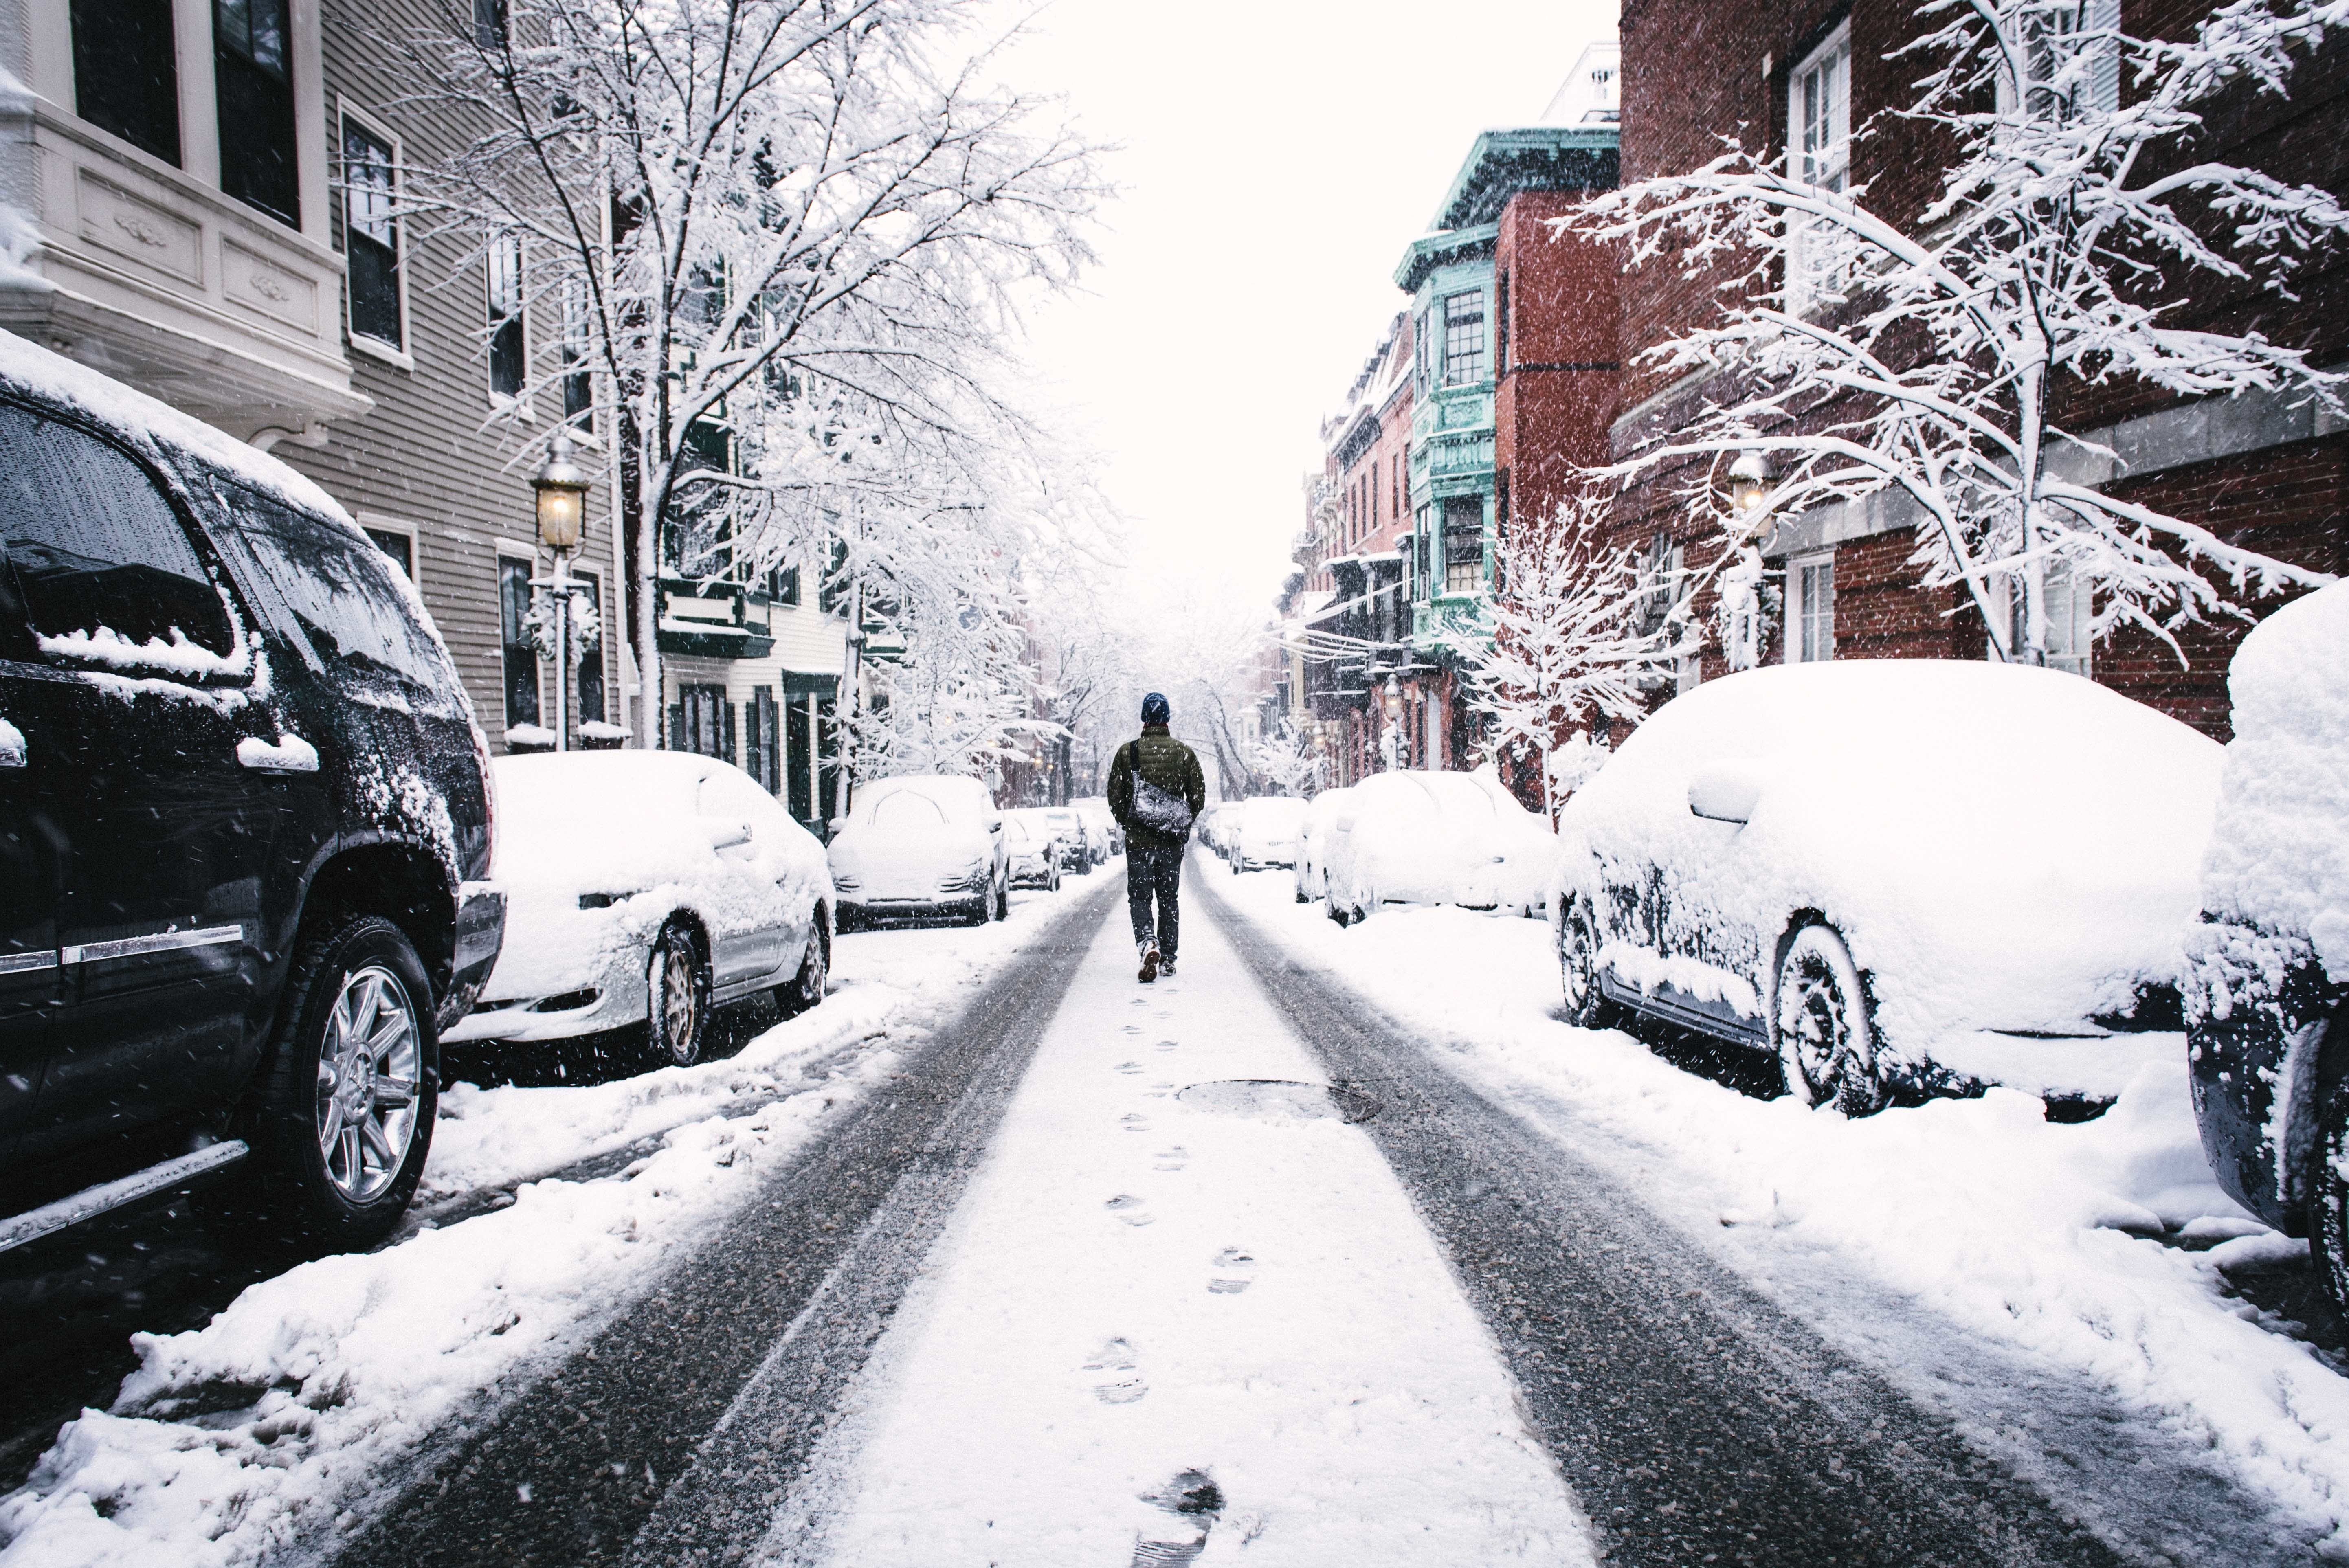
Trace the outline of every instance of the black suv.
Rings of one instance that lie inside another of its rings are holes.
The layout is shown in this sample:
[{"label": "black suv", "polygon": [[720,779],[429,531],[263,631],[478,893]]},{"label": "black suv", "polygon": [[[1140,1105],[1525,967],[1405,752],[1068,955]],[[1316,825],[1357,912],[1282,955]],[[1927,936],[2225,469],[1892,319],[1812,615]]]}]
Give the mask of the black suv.
[{"label": "black suv", "polygon": [[70,362],[0,332],[0,1250],[231,1164],[272,1222],[334,1246],[367,1245],[392,1228],[413,1193],[431,1140],[440,1029],[463,1016],[492,966],[503,934],[503,898],[484,885],[492,842],[485,748],[446,650],[391,562],[316,489],[275,460]]}]

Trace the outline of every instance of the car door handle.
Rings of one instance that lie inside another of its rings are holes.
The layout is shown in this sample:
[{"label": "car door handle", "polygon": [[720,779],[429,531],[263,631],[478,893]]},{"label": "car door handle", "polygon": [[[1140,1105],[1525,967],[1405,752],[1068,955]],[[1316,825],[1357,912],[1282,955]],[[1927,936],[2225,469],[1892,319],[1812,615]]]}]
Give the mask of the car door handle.
[{"label": "car door handle", "polygon": [[297,735],[283,732],[274,744],[257,737],[249,736],[237,742],[236,759],[244,768],[266,773],[313,773],[319,770],[320,759],[316,748]]},{"label": "car door handle", "polygon": [[26,768],[28,764],[28,750],[25,736],[21,731],[4,718],[0,718],[0,768]]}]

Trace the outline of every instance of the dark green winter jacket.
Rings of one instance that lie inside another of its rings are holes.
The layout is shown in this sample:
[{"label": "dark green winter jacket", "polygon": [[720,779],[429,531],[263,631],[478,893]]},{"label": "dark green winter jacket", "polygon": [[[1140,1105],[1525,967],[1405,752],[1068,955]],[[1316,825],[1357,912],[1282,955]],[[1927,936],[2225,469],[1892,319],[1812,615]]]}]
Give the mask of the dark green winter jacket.
[{"label": "dark green winter jacket", "polygon": [[1204,809],[1206,798],[1204,776],[1197,758],[1190,747],[1173,738],[1164,725],[1149,725],[1140,737],[1120,748],[1114,756],[1106,786],[1110,809],[1132,842],[1147,847],[1176,847],[1188,841],[1188,821],[1175,833],[1151,825],[1148,812],[1136,813],[1134,781],[1137,752],[1142,780],[1183,804],[1192,820]]}]

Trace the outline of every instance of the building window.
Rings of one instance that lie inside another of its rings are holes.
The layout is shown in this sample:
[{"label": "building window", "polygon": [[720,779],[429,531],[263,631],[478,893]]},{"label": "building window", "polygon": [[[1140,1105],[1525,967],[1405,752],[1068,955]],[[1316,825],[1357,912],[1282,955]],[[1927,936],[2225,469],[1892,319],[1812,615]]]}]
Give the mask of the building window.
[{"label": "building window", "polygon": [[171,0],[72,0],[70,6],[77,115],[88,122],[169,163],[180,163],[181,149],[173,10]]},{"label": "building window", "polygon": [[400,222],[397,215],[398,170],[397,149],[392,142],[346,114],[342,122],[342,139],[349,330],[355,336],[367,338],[399,351],[404,348]]},{"label": "building window", "polygon": [[1433,345],[1430,329],[1431,312],[1422,310],[1415,317],[1413,338],[1413,376],[1415,391],[1423,395],[1429,389]]},{"label": "building window", "polygon": [[1485,323],[1484,293],[1481,289],[1448,295],[1444,301],[1444,384],[1447,387],[1474,385],[1485,379]]},{"label": "building window", "polygon": [[1834,556],[1831,552],[1790,562],[1787,568],[1793,587],[1792,620],[1786,640],[1786,662],[1821,662],[1835,658],[1835,599]]},{"label": "building window", "polygon": [[1495,372],[1496,378],[1508,375],[1510,345],[1510,283],[1508,271],[1502,269],[1497,275],[1495,295]]},{"label": "building window", "polygon": [[680,701],[670,707],[671,748],[732,762],[734,758],[735,729],[734,706],[726,700],[725,686],[713,684],[680,684]]},{"label": "building window", "polygon": [[290,67],[290,35],[286,0],[214,0],[215,77],[222,191],[298,229],[300,225],[294,95]]},{"label": "building window", "polygon": [[[2021,18],[2026,116],[2041,122],[2067,123],[2086,113],[2108,113],[2117,108],[2120,64],[2116,36],[2120,22],[2119,0],[2075,0],[2072,5],[2055,5],[2034,10]],[[2002,114],[2015,112],[2015,83],[2002,71],[1998,82],[1998,107]]]},{"label": "building window", "polygon": [[502,652],[507,727],[541,722],[537,646],[531,630],[533,562],[516,558],[502,558],[499,562]]},{"label": "building window", "polygon": [[591,368],[591,316],[585,279],[574,277],[566,281],[563,297],[562,377],[564,420],[574,428],[587,434],[594,430],[594,390]]},{"label": "building window", "polygon": [[1444,503],[1444,593],[1454,595],[1477,593],[1484,588],[1484,504],[1480,496],[1448,497]]},{"label": "building window", "polygon": [[[1849,34],[1847,22],[1794,69],[1789,87],[1788,164],[1793,178],[1819,191],[1840,193],[1847,187],[1850,152]],[[1787,287],[1789,308],[1798,312],[1834,288],[1835,254],[1834,230],[1818,220],[1790,218]]]},{"label": "building window", "polygon": [[[2042,594],[2045,625],[2045,667],[2085,676],[2092,675],[2092,591],[2076,578],[2068,562],[2052,560],[2043,569]],[[2012,579],[2000,576],[1992,578],[1994,587],[2005,596],[2008,606],[2009,647],[2019,651],[2024,645],[2027,631],[2024,595]]]},{"label": "building window", "polygon": [[364,530],[367,536],[394,563],[403,576],[411,582],[416,580],[415,539],[406,532],[394,530],[368,527]]},{"label": "building window", "polygon": [[493,52],[502,50],[507,44],[509,36],[507,0],[473,0],[473,20],[475,42],[481,50]]},{"label": "building window", "polygon": [[595,573],[574,573],[574,605],[581,600],[595,613],[595,635],[578,642],[578,661],[574,686],[581,722],[604,721],[607,713],[605,670],[600,580]]},{"label": "building window", "polygon": [[525,318],[523,277],[523,248],[520,235],[503,234],[493,239],[488,253],[488,294],[490,381],[492,397],[503,400],[519,399],[523,390],[526,363]]}]

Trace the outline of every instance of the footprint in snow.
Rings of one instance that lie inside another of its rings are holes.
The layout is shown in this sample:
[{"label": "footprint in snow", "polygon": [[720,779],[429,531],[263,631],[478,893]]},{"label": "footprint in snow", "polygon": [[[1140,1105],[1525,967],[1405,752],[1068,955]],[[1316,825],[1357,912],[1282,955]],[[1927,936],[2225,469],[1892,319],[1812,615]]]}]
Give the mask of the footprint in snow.
[{"label": "footprint in snow", "polygon": [[1122,1336],[1110,1338],[1083,1366],[1082,1370],[1104,1375],[1092,1387],[1097,1398],[1109,1405],[1133,1404],[1148,1393],[1147,1382],[1136,1374],[1136,1354],[1132,1344]]},{"label": "footprint in snow", "polygon": [[[1218,1486],[1202,1471],[1186,1470],[1158,1491],[1142,1498],[1171,1515],[1165,1522],[1138,1533],[1129,1568],[1167,1568],[1194,1563],[1200,1556],[1226,1504]],[[1244,1533],[1243,1543],[1253,1537]]]},{"label": "footprint in snow", "polygon": [[1179,1042],[1174,1039],[1165,1039],[1157,1042],[1154,1048],[1160,1051],[1170,1051],[1177,1048]]},{"label": "footprint in snow", "polygon": [[1121,1194],[1106,1201],[1104,1206],[1124,1222],[1133,1226],[1143,1226],[1153,1222],[1154,1216],[1143,1212],[1144,1201],[1133,1195]]},{"label": "footprint in snow", "polygon": [[1114,1070],[1122,1073],[1132,1074],[1140,1073],[1143,1069],[1140,1062],[1129,1060],[1119,1064]]},{"label": "footprint in snow", "polygon": [[1225,1247],[1213,1258],[1211,1267],[1217,1272],[1207,1283],[1208,1292],[1215,1294],[1237,1295],[1246,1291],[1253,1282],[1257,1260],[1238,1247]]},{"label": "footprint in snow", "polygon": [[1120,1118],[1124,1130],[1131,1132],[1136,1132],[1146,1130],[1149,1125],[1146,1118],[1135,1113],[1129,1113]]},{"label": "footprint in snow", "polygon": [[1183,1170],[1188,1160],[1188,1150],[1182,1146],[1174,1146],[1158,1152],[1154,1169],[1163,1171],[1172,1171]]},{"label": "footprint in snow", "polygon": [[1139,1025],[1128,1025],[1122,1027],[1122,1033],[1137,1035],[1143,1032]]}]

